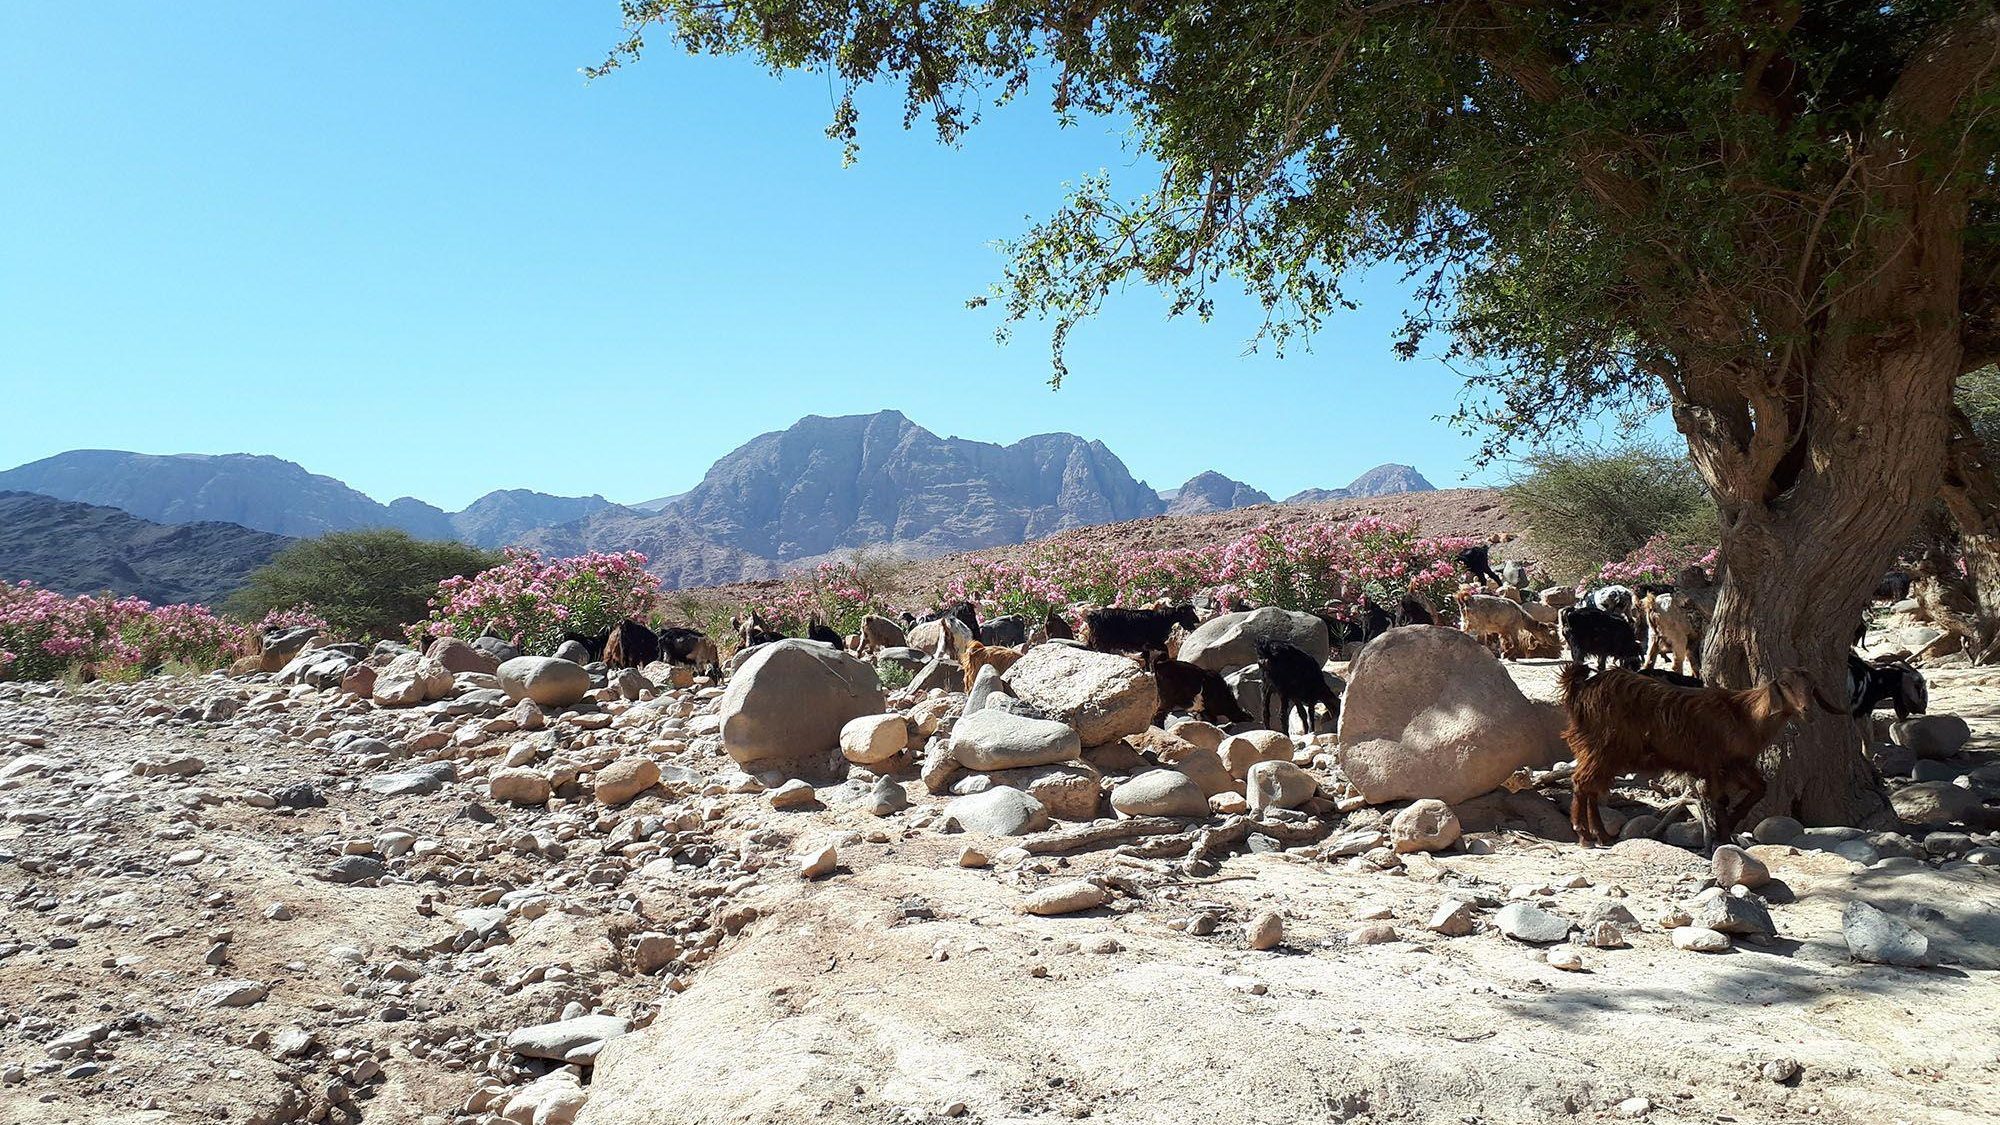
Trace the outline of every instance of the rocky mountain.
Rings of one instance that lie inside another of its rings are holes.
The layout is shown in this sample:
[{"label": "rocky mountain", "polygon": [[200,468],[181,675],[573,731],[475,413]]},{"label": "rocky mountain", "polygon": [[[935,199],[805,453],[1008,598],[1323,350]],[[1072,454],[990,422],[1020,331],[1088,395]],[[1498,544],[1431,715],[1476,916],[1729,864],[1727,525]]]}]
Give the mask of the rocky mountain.
[{"label": "rocky mountain", "polygon": [[933,434],[896,411],[866,415],[806,418],[786,430],[760,435],[715,463],[694,489],[667,500],[656,514],[606,513],[523,537],[526,544],[547,549],[641,549],[653,542],[651,568],[676,586],[731,580],[721,571],[732,565],[771,572],[816,556],[866,547],[919,557],[1020,542],[1071,528],[1161,514],[1164,502],[1101,443],[1061,433],[1032,436],[1005,446]]},{"label": "rocky mountain", "polygon": [[1435,487],[1411,466],[1389,463],[1372,468],[1359,476],[1345,488],[1326,489],[1318,488],[1306,489],[1286,497],[1284,504],[1312,503],[1406,493],[1435,491]]},{"label": "rocky mountain", "polygon": [[506,544],[531,528],[570,521],[615,506],[600,496],[567,498],[520,490],[492,492],[456,514],[407,496],[384,505],[334,478],[310,472],[298,464],[272,456],[244,454],[194,454],[154,455],[108,450],[76,450],[0,472],[0,487],[84,503],[115,507],[140,518],[166,524],[218,521],[292,537],[312,537],[330,532],[381,527],[398,528],[424,539],[461,539],[486,548]]},{"label": "rocky mountain", "polygon": [[448,517],[455,537],[478,546],[490,548],[513,544],[535,529],[574,522],[598,513],[621,508],[599,495],[584,497],[563,497],[522,489],[494,491],[475,501],[465,509]]},{"label": "rocky mountain", "polygon": [[25,579],[66,594],[110,592],[135,595],[158,604],[181,602],[215,603],[240,587],[246,576],[292,542],[291,538],[221,522],[190,522],[170,526],[141,519],[115,508],[65,501],[26,492],[0,492],[0,580],[11,582]]},{"label": "rocky mountain", "polygon": [[1206,471],[1192,478],[1178,489],[1158,494],[1166,502],[1165,515],[1189,515],[1228,510],[1273,502],[1271,497],[1262,491],[1213,471]]}]

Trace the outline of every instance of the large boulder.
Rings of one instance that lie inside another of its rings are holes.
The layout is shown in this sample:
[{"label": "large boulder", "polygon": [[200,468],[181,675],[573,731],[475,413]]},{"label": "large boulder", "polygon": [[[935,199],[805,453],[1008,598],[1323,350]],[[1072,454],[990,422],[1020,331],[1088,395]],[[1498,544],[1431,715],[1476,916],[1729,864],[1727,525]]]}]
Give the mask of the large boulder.
[{"label": "large boulder", "polygon": [[279,672],[304,650],[306,646],[319,631],[316,627],[299,626],[265,633],[261,639],[262,646],[259,656],[261,671],[269,673]]},{"label": "large boulder", "polygon": [[762,645],[736,673],[718,704],[725,750],[749,773],[773,769],[793,769],[822,760],[838,747],[841,729],[852,719],[885,711],[884,697],[873,666],[840,650],[808,640],[789,639]]},{"label": "large boulder", "polygon": [[1432,797],[1452,804],[1486,793],[1522,766],[1542,767],[1552,763],[1562,751],[1558,735],[1548,715],[1525,697],[1495,657],[1467,633],[1437,626],[1413,626],[1390,630],[1364,648],[1350,670],[1336,755],[1343,772],[1370,804]]},{"label": "large boulder", "polygon": [[356,665],[358,659],[350,653],[336,649],[318,648],[301,652],[282,668],[277,675],[277,683],[302,684],[315,688],[338,688],[349,670]]},{"label": "large boulder", "polygon": [[1222,673],[1257,663],[1255,646],[1258,641],[1285,641],[1298,647],[1323,665],[1331,654],[1326,626],[1319,618],[1310,614],[1273,607],[1265,607],[1254,611],[1225,614],[1203,623],[1181,645],[1180,659],[1210,671]]},{"label": "large boulder", "polygon": [[1049,824],[1049,812],[1041,801],[1025,792],[1008,786],[995,786],[981,792],[956,798],[944,807],[943,819],[970,833],[998,836],[1026,835],[1044,829]]},{"label": "large boulder", "polygon": [[1154,769],[1139,774],[1113,788],[1110,797],[1112,807],[1123,816],[1208,816],[1209,810],[1207,796],[1199,784],[1189,776],[1173,769]]},{"label": "large boulder", "polygon": [[496,673],[502,688],[512,700],[530,699],[545,707],[560,707],[572,705],[582,700],[591,687],[589,673],[580,663],[555,657],[523,656],[501,663]]},{"label": "large boulder", "polygon": [[1147,730],[1158,707],[1158,690],[1152,676],[1130,658],[1059,644],[1044,644],[1029,651],[1002,678],[1015,696],[1075,729],[1083,746],[1095,746]]},{"label": "large boulder", "polygon": [[379,706],[390,707],[412,706],[442,698],[453,689],[452,674],[438,663],[412,651],[398,656],[378,672],[372,688],[372,698]]},{"label": "large boulder", "polygon": [[465,641],[452,637],[440,637],[433,641],[427,652],[428,656],[453,673],[473,673],[496,674],[501,662],[491,654],[477,648]]},{"label": "large boulder", "polygon": [[1891,793],[1891,803],[1898,817],[1905,822],[1925,827],[1937,828],[1963,820],[1968,813],[1981,805],[1980,798],[1970,791],[1944,781],[1925,781],[1902,787]]},{"label": "large boulder", "polygon": [[1013,769],[1073,761],[1081,756],[1082,744],[1077,731],[1064,723],[1021,716],[996,708],[987,708],[962,717],[952,728],[952,756],[961,765],[969,769],[985,771]]}]

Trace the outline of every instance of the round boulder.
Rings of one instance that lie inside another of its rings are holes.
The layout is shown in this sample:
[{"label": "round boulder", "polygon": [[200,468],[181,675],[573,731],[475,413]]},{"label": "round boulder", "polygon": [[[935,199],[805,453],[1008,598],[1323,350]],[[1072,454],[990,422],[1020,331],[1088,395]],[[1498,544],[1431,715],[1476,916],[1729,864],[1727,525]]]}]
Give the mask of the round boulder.
[{"label": "round boulder", "polygon": [[1472,637],[1458,630],[1429,625],[1392,629],[1368,645],[1353,663],[1344,700],[1336,758],[1343,772],[1367,801],[1374,804],[1429,797],[1456,804],[1494,789],[1518,768],[1549,766],[1562,750],[1552,719],[1524,696],[1497,659]]},{"label": "round boulder", "polygon": [[1443,800],[1420,799],[1400,811],[1390,821],[1390,835],[1393,848],[1398,853],[1439,851],[1449,847],[1460,839],[1461,825],[1454,811]]},{"label": "round boulder", "polygon": [[1125,816],[1206,816],[1209,812],[1207,796],[1196,782],[1186,774],[1171,769],[1152,769],[1114,787],[1110,798],[1113,809]]},{"label": "round boulder", "polygon": [[489,794],[495,799],[517,804],[531,805],[544,803],[551,797],[552,789],[549,778],[541,772],[525,767],[511,767],[494,771],[488,778]]},{"label": "round boulder", "polygon": [[1130,658],[1066,645],[1044,644],[1028,651],[1002,678],[1014,696],[1074,728],[1083,746],[1095,746],[1147,730],[1158,707],[1158,691],[1152,676]]},{"label": "round boulder", "polygon": [[909,743],[909,722],[901,714],[880,714],[859,717],[849,721],[840,730],[838,740],[843,756],[850,762],[867,765],[883,762],[901,753]]},{"label": "round boulder", "polygon": [[490,674],[497,673],[500,662],[491,655],[462,640],[451,637],[442,637],[433,641],[426,655],[454,674],[468,672]]},{"label": "round boulder", "polygon": [[1266,607],[1252,611],[1224,614],[1202,624],[1181,645],[1180,659],[1209,671],[1223,673],[1257,663],[1256,644],[1260,641],[1282,641],[1295,645],[1322,665],[1330,658],[1330,645],[1325,623],[1315,615],[1274,607]]},{"label": "round boulder", "polygon": [[1260,761],[1291,761],[1294,749],[1293,741],[1286,734],[1269,730],[1255,730],[1226,738],[1221,744],[1218,751],[1220,759],[1233,777],[1240,781],[1246,779],[1251,766]]},{"label": "round boulder", "polygon": [[1310,774],[1288,760],[1261,760],[1251,764],[1246,772],[1245,793],[1247,809],[1254,814],[1270,808],[1287,809],[1296,808],[1312,798],[1317,790],[1317,784]]},{"label": "round boulder", "polygon": [[564,707],[580,702],[591,689],[589,672],[579,663],[554,657],[524,656],[501,663],[496,673],[502,688],[512,700],[530,699],[545,707]]},{"label": "round boulder", "polygon": [[1082,744],[1076,730],[1061,722],[1025,717],[992,706],[958,719],[952,730],[952,756],[961,765],[969,769],[986,771],[1012,769],[1074,761],[1082,754]]},{"label": "round boulder", "polygon": [[851,719],[883,713],[884,697],[873,666],[833,647],[805,640],[789,639],[760,646],[735,674],[718,705],[725,751],[748,772],[794,767],[822,758],[838,747],[842,729]]},{"label": "round boulder", "polygon": [[633,757],[616,760],[596,772],[594,794],[599,803],[614,806],[629,801],[657,783],[661,776],[658,766],[651,759]]},{"label": "round boulder", "polygon": [[377,704],[386,707],[412,706],[442,698],[453,689],[452,675],[440,664],[411,651],[398,656],[378,673],[372,688],[372,697]]}]

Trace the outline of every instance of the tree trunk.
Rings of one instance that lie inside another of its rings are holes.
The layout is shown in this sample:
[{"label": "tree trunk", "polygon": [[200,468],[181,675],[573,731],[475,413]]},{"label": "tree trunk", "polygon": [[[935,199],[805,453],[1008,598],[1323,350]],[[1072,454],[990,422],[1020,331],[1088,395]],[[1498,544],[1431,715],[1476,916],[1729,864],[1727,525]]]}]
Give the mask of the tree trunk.
[{"label": "tree trunk", "polygon": [[[1792,384],[1805,401],[1785,400],[1781,417],[1770,399],[1758,402],[1758,435],[1737,444],[1695,408],[1675,410],[1692,454],[1714,491],[1722,517],[1718,602],[1705,639],[1703,677],[1731,690],[1757,686],[1787,667],[1800,667],[1830,701],[1847,699],[1847,655],[1874,588],[1940,486],[1957,352],[1948,332],[1912,332],[1884,335],[1861,333],[1824,340],[1808,377]],[[1791,815],[1808,824],[1886,827],[1894,823],[1879,776],[1863,755],[1864,733],[1857,720],[1813,706],[1764,758],[1767,796],[1742,822],[1746,828],[1765,815]],[[1765,443],[1773,432],[1785,443],[1774,449]]]},{"label": "tree trunk", "polygon": [[1977,609],[1967,653],[1978,664],[2000,663],[2000,486],[1985,448],[1962,410],[1951,408],[1951,429],[1940,495],[1959,530],[1961,554]]}]

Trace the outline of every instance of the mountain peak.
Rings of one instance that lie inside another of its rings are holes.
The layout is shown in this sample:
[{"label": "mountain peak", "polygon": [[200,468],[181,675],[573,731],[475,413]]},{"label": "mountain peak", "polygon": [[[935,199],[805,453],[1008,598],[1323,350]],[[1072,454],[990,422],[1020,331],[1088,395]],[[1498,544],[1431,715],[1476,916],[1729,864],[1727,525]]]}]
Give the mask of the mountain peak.
[{"label": "mountain peak", "polygon": [[1188,515],[1230,510],[1273,502],[1268,494],[1210,469],[1198,474],[1168,495],[1162,492],[1162,498],[1168,501],[1166,515]]}]

